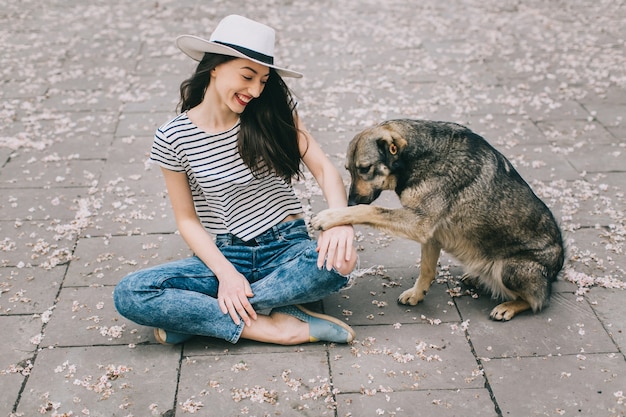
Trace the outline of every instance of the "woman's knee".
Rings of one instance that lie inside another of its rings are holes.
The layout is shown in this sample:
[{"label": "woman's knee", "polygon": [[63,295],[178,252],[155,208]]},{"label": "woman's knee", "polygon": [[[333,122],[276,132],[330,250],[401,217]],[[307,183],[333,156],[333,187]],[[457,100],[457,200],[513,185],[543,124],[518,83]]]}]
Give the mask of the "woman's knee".
[{"label": "woman's knee", "polygon": [[125,277],[116,285],[113,291],[113,299],[116,310],[121,314],[124,315],[129,297],[131,293],[131,289],[128,282]]},{"label": "woman's knee", "polygon": [[124,316],[128,316],[128,312],[132,307],[132,306],[137,304],[137,298],[144,292],[141,291],[142,283],[145,282],[142,278],[142,271],[138,271],[129,274],[120,280],[114,289],[113,296],[114,304],[118,312]]}]

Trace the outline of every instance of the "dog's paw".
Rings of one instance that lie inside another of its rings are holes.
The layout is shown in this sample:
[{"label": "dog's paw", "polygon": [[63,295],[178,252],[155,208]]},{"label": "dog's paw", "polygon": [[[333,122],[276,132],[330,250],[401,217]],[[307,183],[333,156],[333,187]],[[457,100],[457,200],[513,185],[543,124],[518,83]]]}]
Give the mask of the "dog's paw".
[{"label": "dog's paw", "polygon": [[518,300],[508,301],[500,304],[493,309],[490,314],[490,318],[494,320],[501,321],[506,321],[510,320],[517,314],[530,309],[530,304],[526,301],[522,299],[516,299]]},{"label": "dog's paw", "polygon": [[490,314],[490,319],[498,321],[506,321],[510,320],[514,317],[515,313],[514,309],[507,308],[503,303],[493,308]]},{"label": "dog's paw", "polygon": [[332,218],[332,209],[326,209],[312,216],[310,223],[311,227],[315,230],[326,230],[333,226],[331,222]]},{"label": "dog's paw", "polygon": [[311,227],[315,230],[323,230],[322,227],[322,220],[319,216],[319,214],[316,214],[311,217],[310,222]]},{"label": "dog's paw", "polygon": [[420,292],[414,288],[405,291],[399,296],[398,301],[401,304],[414,306],[424,299],[425,295],[425,292]]}]

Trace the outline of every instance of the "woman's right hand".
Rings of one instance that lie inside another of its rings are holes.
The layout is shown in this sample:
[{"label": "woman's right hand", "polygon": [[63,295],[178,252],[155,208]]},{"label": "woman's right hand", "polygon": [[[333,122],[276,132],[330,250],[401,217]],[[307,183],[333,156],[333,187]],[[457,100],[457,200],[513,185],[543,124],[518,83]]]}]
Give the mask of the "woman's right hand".
[{"label": "woman's right hand", "polygon": [[251,326],[251,320],[257,320],[257,314],[248,299],[254,295],[248,281],[245,277],[236,271],[226,276],[217,277],[219,281],[218,294],[218,303],[221,310],[224,314],[229,314],[235,324],[239,325],[242,319],[246,326]]}]

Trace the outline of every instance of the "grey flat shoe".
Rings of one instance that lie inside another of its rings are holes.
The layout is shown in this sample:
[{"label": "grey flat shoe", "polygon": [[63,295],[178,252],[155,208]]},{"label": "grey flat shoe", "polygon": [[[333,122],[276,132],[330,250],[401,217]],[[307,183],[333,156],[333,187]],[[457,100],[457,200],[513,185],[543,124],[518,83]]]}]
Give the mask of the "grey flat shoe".
[{"label": "grey flat shoe", "polygon": [[355,333],[353,329],[341,320],[324,314],[313,312],[300,305],[291,305],[282,307],[274,308],[270,314],[277,313],[290,315],[300,320],[309,324],[309,341],[314,342],[323,341],[337,343],[349,343],[355,338]]},{"label": "grey flat shoe", "polygon": [[157,342],[166,345],[173,345],[182,343],[192,338],[193,335],[171,332],[165,330],[160,328],[154,328],[154,335]]}]

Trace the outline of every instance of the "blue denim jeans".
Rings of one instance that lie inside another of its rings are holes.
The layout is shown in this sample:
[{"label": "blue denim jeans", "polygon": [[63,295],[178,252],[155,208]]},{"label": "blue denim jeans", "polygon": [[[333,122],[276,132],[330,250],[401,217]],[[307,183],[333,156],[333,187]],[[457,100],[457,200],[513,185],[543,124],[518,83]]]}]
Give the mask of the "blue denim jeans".
[{"label": "blue denim jeans", "polygon": [[[210,336],[237,343],[244,326],[243,321],[237,326],[229,315],[222,313],[217,303],[218,280],[209,268],[196,255],[188,258],[133,272],[122,279],[116,287],[114,293],[115,306],[121,315],[139,324],[184,334]],[[249,300],[256,311],[288,305],[318,301],[330,294],[339,290],[347,284],[348,278],[333,270],[319,269],[316,264],[317,260],[316,242],[310,239],[303,219],[279,224],[256,238],[254,247],[230,234],[216,235],[216,245],[237,270],[249,280],[254,296]]]}]

